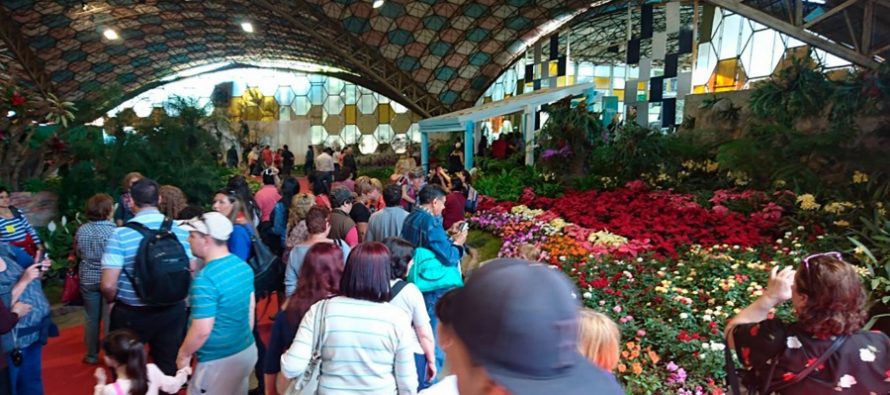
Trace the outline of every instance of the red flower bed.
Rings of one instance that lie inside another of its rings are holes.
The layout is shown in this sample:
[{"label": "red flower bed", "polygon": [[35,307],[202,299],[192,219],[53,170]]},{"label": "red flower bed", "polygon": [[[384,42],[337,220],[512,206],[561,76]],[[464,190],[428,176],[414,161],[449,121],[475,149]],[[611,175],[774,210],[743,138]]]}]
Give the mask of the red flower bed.
[{"label": "red flower bed", "polygon": [[[770,242],[778,236],[777,226],[781,218],[782,207],[765,201],[752,214],[746,215],[723,208],[707,209],[696,203],[692,195],[680,194],[669,191],[649,191],[643,183],[631,183],[626,187],[611,191],[570,192],[557,199],[535,197],[529,189],[521,198],[523,203],[535,208],[549,209],[568,221],[589,229],[603,229],[626,237],[632,240],[648,240],[658,255],[677,256],[677,247],[694,244],[708,246],[727,244],[743,247],[754,246]],[[505,203],[488,202],[490,208],[510,209]]]}]

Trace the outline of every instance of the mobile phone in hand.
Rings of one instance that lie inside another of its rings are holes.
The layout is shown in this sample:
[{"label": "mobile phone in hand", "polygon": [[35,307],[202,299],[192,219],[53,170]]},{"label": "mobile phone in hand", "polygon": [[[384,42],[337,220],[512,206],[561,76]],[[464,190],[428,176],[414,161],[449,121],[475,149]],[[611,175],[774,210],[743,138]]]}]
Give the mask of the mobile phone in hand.
[{"label": "mobile phone in hand", "polygon": [[460,226],[459,228],[460,232],[467,232],[469,227],[469,223],[467,222],[463,222]]}]

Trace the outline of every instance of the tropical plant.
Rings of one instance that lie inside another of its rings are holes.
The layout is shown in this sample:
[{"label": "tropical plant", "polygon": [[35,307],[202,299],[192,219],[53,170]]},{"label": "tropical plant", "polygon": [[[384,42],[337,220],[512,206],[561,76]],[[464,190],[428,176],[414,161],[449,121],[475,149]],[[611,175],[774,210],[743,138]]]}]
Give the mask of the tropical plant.
[{"label": "tropical plant", "polygon": [[52,94],[48,94],[44,97],[35,93],[30,93],[13,84],[0,84],[0,181],[14,188],[19,187],[22,182],[33,177],[43,177],[54,172],[67,162],[66,147],[63,137],[76,109],[73,103],[62,100]]},{"label": "tropical plant", "polygon": [[809,55],[805,57],[793,57],[788,66],[780,70],[777,75],[758,84],[750,97],[750,109],[757,118],[774,121],[786,126],[791,126],[797,119],[822,113],[834,93],[831,85],[824,74],[819,70],[818,65]]},{"label": "tropical plant", "polygon": [[604,128],[599,120],[600,114],[588,110],[587,106],[583,102],[573,107],[572,98],[568,97],[547,107],[548,119],[541,130],[538,142],[540,153],[539,163],[545,171],[557,174],[561,178],[576,177],[584,175],[587,169],[587,159],[590,153],[595,146],[604,144]]},{"label": "tropical plant", "polygon": [[870,279],[867,283],[873,302],[879,302],[890,306],[890,219],[886,215],[876,211],[873,218],[860,218],[861,227],[857,229],[851,229],[847,238],[855,247],[853,251],[868,270]]}]

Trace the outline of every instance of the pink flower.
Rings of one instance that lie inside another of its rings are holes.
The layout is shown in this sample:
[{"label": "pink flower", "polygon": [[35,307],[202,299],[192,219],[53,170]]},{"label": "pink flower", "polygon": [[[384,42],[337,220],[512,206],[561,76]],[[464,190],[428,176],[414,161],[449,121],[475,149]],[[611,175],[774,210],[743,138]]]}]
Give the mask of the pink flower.
[{"label": "pink flower", "polygon": [[623,310],[622,309],[620,305],[616,305],[612,310],[617,313],[619,313]]},{"label": "pink flower", "polygon": [[641,329],[636,332],[637,337],[645,337],[647,333],[646,332],[645,330]]}]

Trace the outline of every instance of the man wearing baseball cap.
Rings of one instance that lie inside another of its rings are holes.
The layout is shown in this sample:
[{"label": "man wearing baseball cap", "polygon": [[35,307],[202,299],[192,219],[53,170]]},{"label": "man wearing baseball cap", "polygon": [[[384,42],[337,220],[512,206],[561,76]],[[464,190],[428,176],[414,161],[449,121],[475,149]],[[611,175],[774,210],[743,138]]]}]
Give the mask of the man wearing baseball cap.
[{"label": "man wearing baseball cap", "polygon": [[192,355],[197,355],[198,362],[189,385],[189,394],[244,394],[248,392],[249,376],[257,359],[257,351],[252,334],[255,304],[253,278],[253,271],[247,263],[229,252],[227,242],[234,227],[228,218],[218,212],[209,212],[179,225],[190,233],[188,239],[194,255],[201,258],[207,263],[194,277],[190,290],[191,324],[177,357],[177,366],[181,368],[190,365]]},{"label": "man wearing baseball cap", "polygon": [[624,394],[612,375],[596,367],[580,354],[577,347],[579,305],[574,287],[565,275],[546,266],[515,259],[496,259],[486,264],[471,275],[463,288],[455,290],[450,302],[442,311],[443,322],[451,322],[452,340],[443,346],[457,380],[460,395],[541,395]]}]

